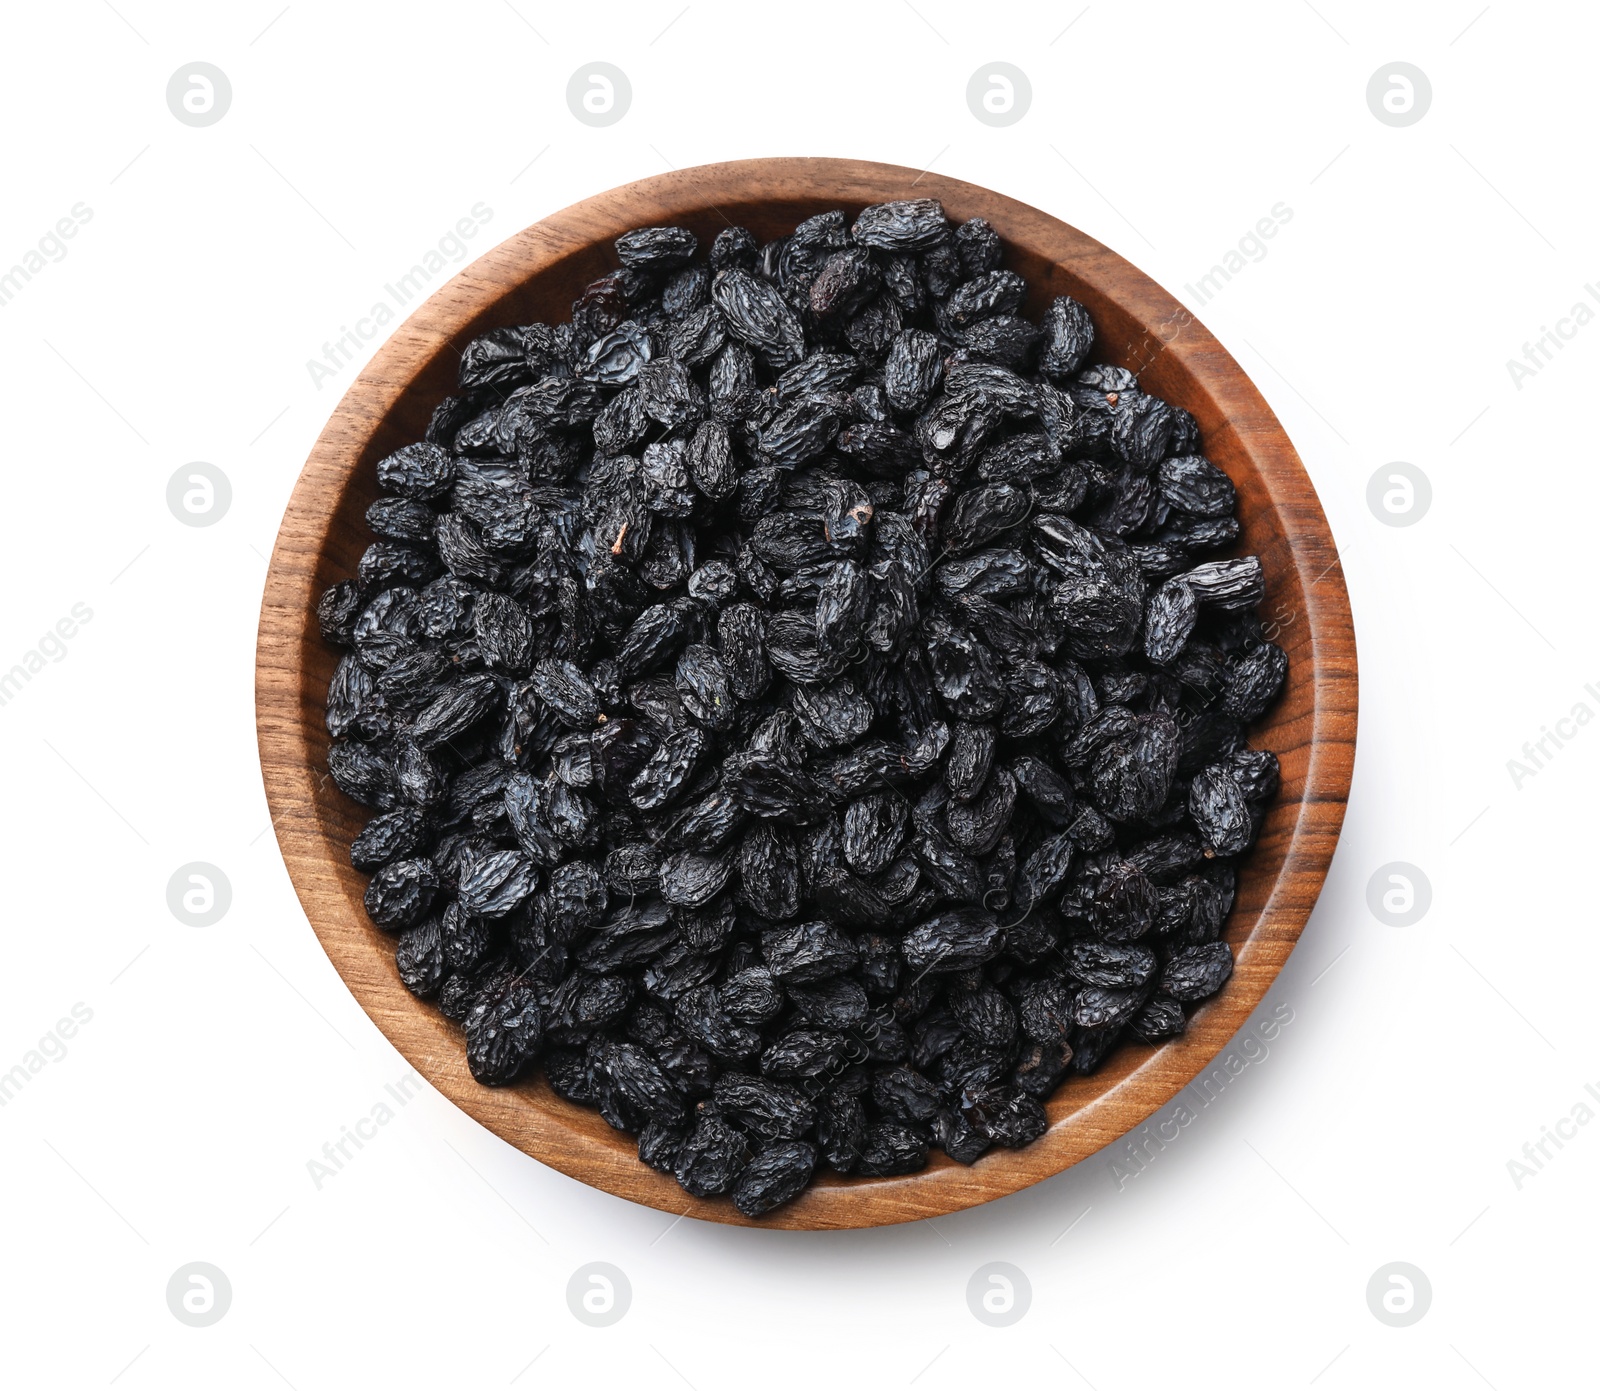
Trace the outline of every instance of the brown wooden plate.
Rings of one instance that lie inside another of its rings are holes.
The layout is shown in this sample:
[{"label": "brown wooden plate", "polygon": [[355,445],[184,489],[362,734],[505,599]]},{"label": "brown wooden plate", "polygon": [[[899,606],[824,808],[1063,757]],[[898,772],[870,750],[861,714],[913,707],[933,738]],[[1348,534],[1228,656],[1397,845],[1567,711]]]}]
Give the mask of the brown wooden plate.
[{"label": "brown wooden plate", "polygon": [[[1172,1098],[1215,1057],[1250,1015],[1287,959],[1319,894],[1345,814],[1357,728],[1357,666],[1348,597],[1321,505],[1285,432],[1239,365],[1185,308],[1110,249],[1047,214],[975,185],[899,167],[829,158],[756,159],[675,171],[596,195],[524,230],[459,273],[431,297],[386,342],[329,419],[295,487],[269,564],[257,648],[257,727],[267,799],[291,879],[323,948],[370,1018],[439,1091],[500,1136],[550,1166],[606,1192],[711,1221],[784,1228],[855,1228],[937,1216],[1011,1193],[1071,1166],[1132,1129]],[[320,642],[313,608],[324,587],[353,573],[369,538],[362,514],[376,495],[375,462],[422,435],[435,402],[454,388],[458,355],[470,338],[498,325],[564,320],[584,284],[615,267],[612,239],[631,227],[675,223],[693,228],[705,246],[727,224],[747,225],[763,241],[788,232],[800,220],[902,197],[937,197],[954,221],[983,216],[997,229],[1007,248],[1006,264],[1026,278],[1036,317],[1054,296],[1067,293],[1085,302],[1099,331],[1097,357],[1140,372],[1142,386],[1199,418],[1205,454],[1231,476],[1239,492],[1240,552],[1260,555],[1269,585],[1263,614],[1291,660],[1285,696],[1250,737],[1280,757],[1282,790],[1242,871],[1226,933],[1236,955],[1235,974],[1221,992],[1194,1014],[1187,1033],[1156,1047],[1124,1043],[1093,1076],[1071,1078],[1048,1101],[1048,1133],[1025,1149],[992,1151],[968,1168],[935,1151],[925,1171],[895,1178],[821,1177],[795,1201],[749,1224],[728,1199],[693,1200],[669,1177],[640,1164],[633,1139],[610,1129],[596,1112],[558,1098],[542,1078],[506,1090],[477,1085],[468,1072],[459,1028],[413,997],[397,979],[391,938],[373,928],[361,906],[366,878],[351,867],[347,851],[366,814],[325,778],[328,738],[322,716],[337,653]]]}]

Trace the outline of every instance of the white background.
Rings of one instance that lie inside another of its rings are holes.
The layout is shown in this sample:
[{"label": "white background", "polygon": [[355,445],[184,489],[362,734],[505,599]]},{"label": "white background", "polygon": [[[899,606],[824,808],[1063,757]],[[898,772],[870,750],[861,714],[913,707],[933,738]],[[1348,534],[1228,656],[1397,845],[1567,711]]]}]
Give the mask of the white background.
[{"label": "white background", "polygon": [[[936,0],[762,5],[474,0],[451,6],[70,0],[7,10],[0,268],[19,258],[80,200],[93,218],[0,312],[6,431],[0,670],[82,602],[94,617],[0,712],[0,839],[8,872],[0,992],[0,1072],[21,1060],[77,1001],[94,1017],[0,1112],[6,1258],[0,1271],[0,1362],[13,1385],[206,1387],[763,1385],[1346,1386],[1536,1387],[1588,1376],[1600,1125],[1582,1128],[1518,1189],[1506,1164],[1600,1084],[1593,873],[1598,730],[1588,725],[1519,790],[1506,762],[1600,683],[1593,605],[1596,326],[1518,388],[1505,365],[1597,282],[1592,10],[1508,3],[1009,6]],[[255,627],[266,556],[300,463],[357,367],[316,389],[305,365],[479,200],[493,211],[472,255],[577,198],[674,166],[777,153],[874,157],[984,183],[1084,227],[1183,297],[1253,375],[1303,454],[1343,552],[1361,646],[1361,744],[1346,830],[1318,910],[1263,1008],[1293,1010],[1277,1040],[1143,1172],[1119,1186],[1107,1155],[986,1208],[898,1229],[815,1235],[723,1229],[629,1205],[543,1169],[425,1091],[319,1191],[306,1165],[407,1071],[319,951],[267,829],[251,709]],[[565,106],[568,76],[598,58],[630,75],[633,107],[609,129],[581,126]],[[975,66],[1002,59],[1030,75],[1032,109],[1008,129],[980,125],[964,101]],[[567,1278],[590,1260],[622,1267],[634,1293],[625,1319],[594,1330],[567,1311]],[[217,526],[182,527],[165,505],[168,477],[202,459],[232,480],[232,508]],[[181,125],[164,101],[168,77],[199,58],[232,79],[232,107],[208,129]],[[213,928],[182,925],[165,903],[172,871],[199,859],[226,871],[234,902]],[[1364,96],[1374,70],[1399,58],[1429,75],[1432,108],[1407,129],[1379,123]],[[987,1328],[967,1311],[967,1280],[992,1259],[1025,1271],[1033,1303],[1013,1327]],[[1414,527],[1382,526],[1365,502],[1369,477],[1395,459],[1427,473],[1433,506]],[[1366,907],[1367,880],[1390,860],[1421,867],[1433,906],[1413,927],[1384,926]],[[222,1268],[233,1290],[225,1318],[196,1330],[168,1312],[167,1279],[192,1260]],[[1368,1278],[1394,1260],[1427,1273],[1432,1308],[1411,1328],[1387,1328],[1367,1308]],[[1269,247],[1203,308],[1187,289],[1279,201],[1294,214]]]}]

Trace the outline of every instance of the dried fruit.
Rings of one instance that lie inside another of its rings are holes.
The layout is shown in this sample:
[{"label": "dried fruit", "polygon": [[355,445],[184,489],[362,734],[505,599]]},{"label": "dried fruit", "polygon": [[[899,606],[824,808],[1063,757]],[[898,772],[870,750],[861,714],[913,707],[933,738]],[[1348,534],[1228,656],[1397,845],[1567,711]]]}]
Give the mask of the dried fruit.
[{"label": "dried fruit", "polygon": [[741,1172],[733,1190],[733,1201],[740,1212],[749,1217],[761,1216],[797,1195],[810,1180],[815,1164],[816,1152],[813,1145],[797,1140],[782,1140],[765,1147]]},{"label": "dried fruit", "polygon": [[343,650],[325,705],[333,783],[373,815],[349,849],[405,987],[463,1026],[470,1070],[485,1085],[515,1084],[541,1065],[556,1092],[637,1136],[641,1161],[756,1218],[800,1193],[818,1165],[867,1177],[915,1172],[936,1143],[962,1164],[1043,1133],[1045,1100],[1068,1073],[1093,1071],[1123,1039],[1153,1043],[1183,1032],[1188,1011],[1227,981],[1235,863],[1253,842],[1279,785],[1277,760],[1244,737],[1283,689],[1289,660],[1254,616],[1267,582],[1258,558],[1223,553],[1238,535],[1235,486],[1205,455],[1194,417],[1142,390],[1133,371],[1093,361],[1096,328],[1086,306],[1062,296],[1033,324],[996,230],[978,219],[953,227],[933,199],[817,215],[767,246],[739,227],[719,232],[707,256],[687,229],[650,226],[617,239],[618,267],[580,292],[569,324],[495,327],[464,346],[457,393],[437,406],[425,436],[379,462],[370,546],[316,605],[321,636]]}]

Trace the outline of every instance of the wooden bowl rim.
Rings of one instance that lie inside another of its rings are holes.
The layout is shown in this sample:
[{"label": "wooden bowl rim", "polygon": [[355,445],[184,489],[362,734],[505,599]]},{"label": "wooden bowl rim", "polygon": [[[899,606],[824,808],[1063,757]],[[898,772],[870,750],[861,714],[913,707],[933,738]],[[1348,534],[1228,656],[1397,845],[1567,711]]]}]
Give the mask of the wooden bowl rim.
[{"label": "wooden bowl rim", "polygon": [[[257,646],[257,725],[265,789],[281,853],[314,932],[357,1001],[413,1067],[459,1107],[530,1156],[594,1187],[668,1212],[733,1224],[800,1229],[856,1228],[934,1217],[1022,1189],[1071,1166],[1124,1135],[1170,1101],[1218,1056],[1259,1003],[1295,945],[1326,875],[1343,820],[1356,743],[1357,671],[1350,609],[1338,555],[1312,484],[1280,424],[1237,362],[1173,297],[1107,247],[1046,213],[977,185],[890,165],[829,157],[735,160],[642,179],[571,205],[508,239],[445,283],[393,332],[336,407],[295,485],[268,569]],[[1195,1013],[1185,1035],[1150,1049],[1124,1043],[1098,1073],[1066,1083],[1050,1101],[1053,1114],[1073,1087],[1085,1097],[1028,1148],[990,1153],[968,1168],[936,1152],[928,1169],[880,1180],[820,1177],[800,1198],[753,1224],[725,1198],[699,1201],[637,1159],[632,1140],[605,1127],[594,1112],[558,1098],[541,1078],[506,1090],[480,1087],[466,1070],[458,1028],[406,991],[393,970],[392,945],[360,912],[360,878],[326,833],[318,807],[340,796],[311,756],[324,692],[308,690],[304,651],[316,638],[316,570],[349,479],[373,435],[416,377],[487,308],[583,248],[637,226],[700,217],[725,205],[824,201],[847,208],[903,197],[938,197],[955,218],[987,216],[1008,243],[1046,254],[1144,327],[1181,324],[1182,331],[1158,344],[1218,407],[1226,430],[1263,484],[1290,551],[1310,641],[1291,669],[1291,688],[1310,683],[1307,771],[1298,803],[1283,797],[1268,819],[1282,828],[1281,863],[1265,901],[1247,923],[1237,906],[1226,930],[1237,956],[1235,974],[1223,991]]]}]

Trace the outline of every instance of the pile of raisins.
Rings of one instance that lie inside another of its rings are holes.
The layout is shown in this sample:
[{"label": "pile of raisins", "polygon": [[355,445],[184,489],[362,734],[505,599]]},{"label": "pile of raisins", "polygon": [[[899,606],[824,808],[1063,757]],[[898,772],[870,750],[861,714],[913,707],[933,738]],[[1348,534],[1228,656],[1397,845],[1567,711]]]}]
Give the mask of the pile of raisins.
[{"label": "pile of raisins", "polygon": [[698,1197],[729,1193],[741,1213],[761,1215],[804,1189],[819,1162],[847,1175],[897,1175],[921,1169],[935,1144],[962,1164],[1045,1131],[1043,1102],[1066,1075],[1093,1071],[1119,1041],[1168,1039],[1233,970],[1222,932],[1236,873],[1278,785],[1277,759],[1244,739],[1283,686],[1288,661],[1257,621],[1264,577],[1257,557],[1214,558],[1238,539],[1234,486],[1200,451],[1196,419],[1146,392],[1129,370],[1091,363],[1095,328],[1083,304],[1061,296],[1033,323],[994,228],[978,219],[953,227],[931,199],[817,215],[765,246],[738,226],[719,232],[705,261],[690,230],[646,227],[616,240],[620,267],[584,289],[567,324],[500,327],[464,345],[459,392],[438,404],[424,438],[382,460],[368,523],[378,538],[317,608],[324,638],[347,649],[328,689],[329,769],[340,790],[376,812],[350,849],[405,986],[463,1026],[470,1072],[484,1085],[511,1085],[541,1068],[554,1090],[637,1137],[640,1157]]}]

